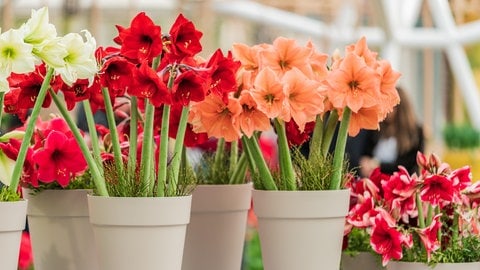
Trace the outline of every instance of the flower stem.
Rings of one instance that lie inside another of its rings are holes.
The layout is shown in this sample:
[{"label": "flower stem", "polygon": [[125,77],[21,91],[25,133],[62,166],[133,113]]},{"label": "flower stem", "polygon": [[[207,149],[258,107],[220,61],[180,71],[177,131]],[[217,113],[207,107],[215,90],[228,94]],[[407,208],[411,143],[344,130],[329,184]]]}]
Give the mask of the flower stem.
[{"label": "flower stem", "polygon": [[142,148],[141,152],[140,179],[144,186],[148,187],[145,195],[148,196],[153,192],[154,180],[153,173],[153,130],[154,110],[155,110],[154,106],[150,103],[148,99],[145,99],[145,119]]},{"label": "flower stem", "polygon": [[229,163],[229,174],[230,176],[233,175],[233,174],[236,169],[238,162],[238,154],[239,150],[238,149],[238,141],[236,140],[231,142],[230,150]]},{"label": "flower stem", "polygon": [[171,165],[171,180],[169,184],[169,193],[173,196],[175,196],[177,192],[177,186],[178,180],[181,161],[181,157],[183,149],[184,141],[185,134],[188,121],[189,106],[183,106],[176,136],[175,140],[174,149],[174,154],[172,158]]},{"label": "flower stem", "polygon": [[137,165],[137,144],[138,136],[137,132],[138,128],[138,112],[137,97],[132,96],[130,102],[131,102],[130,117],[129,145],[127,172],[127,179],[131,180],[134,178]]},{"label": "flower stem", "polygon": [[214,172],[213,175],[219,175],[220,171],[222,168],[221,162],[225,161],[224,160],[225,152],[225,142],[224,138],[220,138],[217,140],[217,144],[215,152],[214,161],[212,171]]},{"label": "flower stem", "polygon": [[[460,216],[458,211],[454,211],[453,221],[452,228],[452,233],[451,246],[455,246],[457,244],[459,236],[459,220]],[[441,234],[438,239],[441,243]],[[441,231],[440,229],[439,231]]]},{"label": "flower stem", "polygon": [[247,148],[253,158],[254,164],[258,171],[261,183],[263,188],[267,190],[278,190],[270,171],[262,154],[262,152],[255,136],[248,138],[245,136],[243,136],[243,141],[247,146]]},{"label": "flower stem", "polygon": [[277,119],[274,120],[275,129],[277,133],[278,147],[278,154],[280,169],[280,173],[283,182],[284,180],[286,190],[296,190],[296,186],[295,175],[293,168],[292,160],[286,134],[285,126],[284,122]]},{"label": "flower stem", "polygon": [[169,137],[168,135],[169,131],[169,124],[170,112],[171,108],[170,105],[165,104],[163,107],[160,139],[159,146],[158,172],[157,196],[161,197],[165,196],[165,189],[167,178],[168,149],[168,145]]},{"label": "flower stem", "polygon": [[323,158],[325,158],[330,149],[330,147],[333,137],[334,136],[338,121],[338,111],[336,110],[332,110],[328,116],[328,119],[325,128],[320,148],[321,148],[321,153]]},{"label": "flower stem", "polygon": [[351,111],[347,106],[343,112],[342,120],[340,125],[336,142],[333,160],[333,171],[332,180],[330,184],[330,190],[337,190],[341,188],[343,169],[344,160],[346,143],[348,134],[348,129],[351,116]]},{"label": "flower stem", "polygon": [[[0,129],[1,127],[3,116],[3,112],[4,96],[5,92],[0,92]],[[0,135],[2,135],[1,132]]]},{"label": "flower stem", "polygon": [[12,174],[12,177],[10,182],[9,189],[13,192],[17,192],[18,186],[20,179],[22,173],[27,151],[35,128],[36,121],[48,90],[54,72],[53,68],[49,67],[37,97],[26,128],[25,132]]},{"label": "flower stem", "polygon": [[240,157],[230,177],[229,184],[241,184],[245,182],[246,171],[248,163],[248,159],[247,155],[244,151],[240,156]]},{"label": "flower stem", "polygon": [[109,196],[107,189],[106,190],[105,180],[101,171],[96,161],[93,157],[86,143],[75,122],[74,122],[65,106],[60,100],[54,91],[51,88],[49,91],[52,98],[58,109],[65,120],[66,121],[76,140],[88,165],[88,167],[95,183],[96,191],[100,196]]},{"label": "flower stem", "polygon": [[415,196],[418,212],[418,218],[417,216],[418,222],[418,226],[421,228],[425,228],[425,219],[423,211],[423,205],[420,196],[421,195],[417,193]]},{"label": "flower stem", "polygon": [[93,114],[90,103],[87,99],[82,102],[86,119],[92,148],[93,155],[98,165],[99,170],[103,172],[102,162],[100,154],[100,149],[98,139],[97,130],[96,132],[95,122]]},{"label": "flower stem", "polygon": [[314,130],[310,140],[309,151],[309,159],[313,159],[313,157],[320,155],[321,151],[321,147],[322,143],[324,130],[323,127],[322,117],[321,115],[317,115],[316,117]]}]

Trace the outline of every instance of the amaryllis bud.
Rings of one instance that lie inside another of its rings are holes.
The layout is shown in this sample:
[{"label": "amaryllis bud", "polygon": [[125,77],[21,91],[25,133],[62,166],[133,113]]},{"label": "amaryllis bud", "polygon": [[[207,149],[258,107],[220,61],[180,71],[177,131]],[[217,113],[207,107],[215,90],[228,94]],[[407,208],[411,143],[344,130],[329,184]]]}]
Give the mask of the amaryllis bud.
[{"label": "amaryllis bud", "polygon": [[441,164],[441,160],[440,159],[436,154],[432,153],[429,157],[429,163],[432,168],[439,168]]},{"label": "amaryllis bud", "polygon": [[422,152],[418,151],[417,150],[416,161],[419,166],[419,167],[423,168],[427,167],[427,161],[425,156]]}]

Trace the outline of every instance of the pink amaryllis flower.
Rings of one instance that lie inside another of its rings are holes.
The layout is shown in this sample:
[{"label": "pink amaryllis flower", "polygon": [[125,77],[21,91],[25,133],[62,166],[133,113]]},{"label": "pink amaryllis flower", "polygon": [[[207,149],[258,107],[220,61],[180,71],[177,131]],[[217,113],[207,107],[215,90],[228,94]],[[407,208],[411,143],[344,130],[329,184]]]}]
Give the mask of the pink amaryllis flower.
[{"label": "pink amaryllis flower", "polygon": [[399,167],[399,170],[392,175],[389,180],[382,181],[382,186],[384,193],[385,203],[396,213],[395,216],[403,216],[414,211],[415,207],[415,201],[414,194],[416,191],[416,184],[415,179],[410,176],[407,170],[403,167]]},{"label": "pink amaryllis flower", "polygon": [[38,167],[38,177],[40,182],[50,183],[56,180],[62,187],[66,187],[69,183],[71,177],[85,170],[87,165],[78,145],[73,137],[69,137],[63,133],[58,131],[51,131],[47,137],[43,148],[38,150],[34,153],[32,158]]},{"label": "pink amaryllis flower", "polygon": [[430,203],[435,206],[440,204],[440,203],[445,201],[450,203],[454,197],[454,190],[452,181],[446,176],[440,175],[434,174],[436,175],[430,175],[425,177],[420,193],[422,200]]},{"label": "pink amaryllis flower", "polygon": [[434,217],[430,225],[427,227],[421,229],[417,232],[420,238],[420,239],[424,246],[427,253],[427,258],[430,259],[431,257],[431,253],[440,248],[440,243],[438,237],[438,231],[439,231],[441,227],[441,223],[439,220],[441,216],[441,214],[439,214]]},{"label": "pink amaryllis flower", "polygon": [[371,245],[373,250],[382,256],[382,265],[384,266],[392,259],[400,260],[403,256],[402,250],[403,246],[404,245],[408,246],[412,245],[412,237],[404,234],[397,229],[395,220],[385,211],[381,211],[375,218],[375,224],[374,224],[371,236]]}]

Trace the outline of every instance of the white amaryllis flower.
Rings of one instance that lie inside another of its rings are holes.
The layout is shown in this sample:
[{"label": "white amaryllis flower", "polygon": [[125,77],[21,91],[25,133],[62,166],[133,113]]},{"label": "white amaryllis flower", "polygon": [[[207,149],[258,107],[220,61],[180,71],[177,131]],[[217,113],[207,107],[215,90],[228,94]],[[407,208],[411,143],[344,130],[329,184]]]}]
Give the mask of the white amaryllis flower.
[{"label": "white amaryllis flower", "polygon": [[0,152],[0,180],[4,185],[9,186],[10,184],[14,166],[16,161],[9,158],[1,151]]},{"label": "white amaryllis flower", "polygon": [[86,39],[85,42],[81,35],[76,33],[69,33],[59,40],[59,44],[62,44],[66,48],[67,54],[64,58],[65,63],[63,67],[55,68],[56,72],[61,76],[63,81],[68,85],[72,85],[78,79],[88,79],[92,83],[95,75],[98,70],[98,68],[95,57],[96,41],[87,30],[83,30]]},{"label": "white amaryllis flower", "polygon": [[9,75],[2,74],[0,71],[0,93],[5,92],[7,92],[9,89],[9,83],[8,85],[7,76]]},{"label": "white amaryllis flower", "polygon": [[60,37],[57,37],[57,32],[55,26],[49,22],[49,17],[48,8],[44,7],[38,10],[32,10],[31,17],[27,22],[23,24],[20,28],[24,35],[24,41],[29,44],[33,45],[33,54],[44,61],[48,65],[52,67],[60,67],[64,65],[63,59],[67,54],[66,50],[59,42]]},{"label": "white amaryllis flower", "polygon": [[33,56],[32,52],[33,46],[24,42],[24,37],[21,31],[17,29],[12,29],[0,34],[0,67],[1,73],[9,75],[11,72],[20,73],[26,73],[34,71],[36,58]]}]

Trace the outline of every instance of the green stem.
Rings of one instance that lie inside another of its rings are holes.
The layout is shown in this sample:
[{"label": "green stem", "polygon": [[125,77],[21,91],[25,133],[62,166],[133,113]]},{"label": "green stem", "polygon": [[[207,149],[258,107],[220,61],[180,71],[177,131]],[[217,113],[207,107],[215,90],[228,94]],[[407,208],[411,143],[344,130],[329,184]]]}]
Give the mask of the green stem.
[{"label": "green stem", "polygon": [[138,132],[137,134],[138,126],[138,110],[137,97],[133,96],[131,97],[130,116],[130,121],[129,142],[128,163],[127,167],[128,173],[126,178],[130,180],[134,178],[137,167],[137,148]]},{"label": "green stem", "polygon": [[335,130],[337,126],[338,122],[338,114],[337,110],[333,110],[328,116],[328,119],[325,127],[323,138],[321,142],[321,153],[323,158],[325,158],[328,153],[329,152],[333,137],[335,133]]},{"label": "green stem", "polygon": [[101,171],[98,166],[97,162],[92,155],[85,141],[76,124],[70,116],[69,112],[64,105],[60,100],[56,93],[51,89],[49,91],[51,96],[59,111],[67,123],[75,138],[77,142],[88,165],[88,167],[95,183],[96,191],[100,196],[109,196],[106,187],[105,181]]},{"label": "green stem", "polygon": [[220,138],[217,140],[217,144],[215,152],[214,161],[212,171],[215,178],[220,172],[221,169],[222,171],[222,164],[220,164],[224,161],[225,151],[225,142],[224,138]]},{"label": "green stem", "polygon": [[242,141],[247,145],[248,150],[251,154],[254,164],[258,171],[261,183],[261,186],[267,190],[278,190],[278,189],[275,183],[272,175],[264,158],[261,150],[257,140],[255,136],[250,137],[252,138],[247,138],[244,136],[241,138],[246,138]]},{"label": "green stem", "polygon": [[421,228],[425,228],[425,219],[423,211],[423,205],[420,196],[421,195],[417,193],[415,196],[416,196],[416,201],[418,212],[418,218],[417,216],[418,222],[418,226]]},{"label": "green stem", "polygon": [[115,118],[109,92],[107,88],[102,88],[102,93],[104,101],[107,120],[108,126],[109,128],[111,141],[113,150],[115,167],[120,177],[119,182],[123,181],[125,176],[123,172],[124,170],[123,166],[123,162],[119,139],[118,133],[117,131]]},{"label": "green stem", "polygon": [[169,122],[171,106],[165,104],[163,107],[161,127],[161,132],[160,136],[161,136],[159,144],[158,172],[157,196],[161,197],[165,196],[165,189],[167,178],[168,149],[168,145],[169,137],[168,135],[169,131]]},{"label": "green stem", "polygon": [[286,190],[296,190],[296,186],[295,175],[292,162],[290,151],[286,134],[285,126],[284,122],[277,119],[275,119],[274,124],[277,135],[278,145],[278,156],[280,169],[280,173],[282,181],[284,181]]},{"label": "green stem", "polygon": [[240,156],[240,157],[230,177],[229,184],[241,184],[245,182],[246,172],[247,167],[248,163],[248,157],[247,155],[244,151]]},{"label": "green stem", "polygon": [[[0,92],[0,128],[1,130],[1,126],[3,117],[3,112],[4,96],[5,92]],[[2,135],[1,132],[0,135]]]},{"label": "green stem", "polygon": [[171,180],[172,180],[169,184],[169,193],[173,196],[177,194],[177,186],[181,161],[181,155],[183,150],[184,140],[187,124],[188,122],[189,106],[183,106],[176,136],[175,141],[174,148],[174,152],[171,163]]},{"label": "green stem", "polygon": [[90,103],[87,99],[82,102],[89,132],[91,143],[93,155],[98,165],[99,170],[103,173],[103,169],[101,157],[100,152],[100,148],[99,144],[97,131],[96,129],[95,122],[93,114]]},{"label": "green stem", "polygon": [[[458,212],[459,211],[454,211],[454,214],[452,228],[452,233],[451,246],[455,246],[457,244],[459,237],[459,220],[460,216]],[[442,238],[440,238],[441,234],[438,239],[440,239]],[[439,231],[441,231],[440,229]]]},{"label": "green stem", "polygon": [[252,150],[249,149],[248,141],[247,143],[248,138],[246,136],[242,136],[241,140],[242,140],[243,153],[246,155],[247,159],[248,166],[250,169],[251,173],[254,173],[256,170],[255,161],[252,155]]},{"label": "green stem", "polygon": [[154,112],[155,108],[149,101],[148,99],[145,99],[145,121],[143,133],[143,140],[141,154],[141,162],[140,169],[141,167],[140,176],[140,181],[142,181],[144,187],[148,187],[145,195],[148,196],[153,193],[153,187],[155,182],[153,178],[153,143],[153,132]]},{"label": "green stem", "polygon": [[232,176],[236,169],[238,162],[238,152],[239,154],[238,145],[238,141],[232,141],[231,144],[230,148],[229,165],[229,175]]},{"label": "green stem", "polygon": [[330,184],[330,190],[336,190],[340,189],[342,181],[343,168],[345,152],[346,143],[348,134],[348,129],[351,116],[351,111],[347,106],[344,110],[342,119],[338,133],[335,148],[333,162],[333,171],[332,180]]},{"label": "green stem", "polygon": [[49,67],[44,80],[42,84],[29,119],[27,125],[20,149],[17,157],[14,169],[13,168],[12,176],[9,187],[12,192],[17,192],[19,182],[23,171],[23,167],[25,160],[27,151],[30,145],[30,141],[33,135],[35,127],[36,121],[48,90],[54,72],[53,68]]},{"label": "green stem", "polygon": [[427,211],[427,215],[425,223],[425,226],[429,226],[433,220],[434,211],[434,207],[430,204],[429,203]]},{"label": "green stem", "polygon": [[321,115],[317,115],[316,117],[314,130],[310,140],[309,149],[309,159],[312,159],[315,155],[320,155],[323,136],[324,131],[323,128],[323,124]]}]

